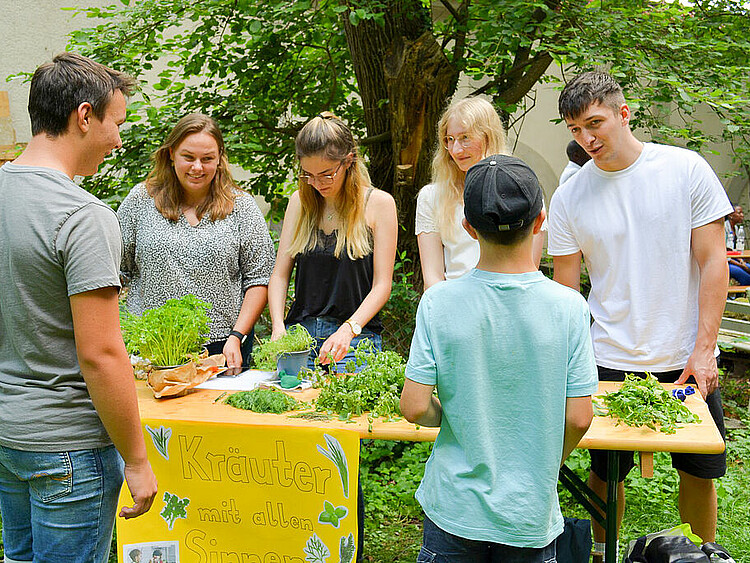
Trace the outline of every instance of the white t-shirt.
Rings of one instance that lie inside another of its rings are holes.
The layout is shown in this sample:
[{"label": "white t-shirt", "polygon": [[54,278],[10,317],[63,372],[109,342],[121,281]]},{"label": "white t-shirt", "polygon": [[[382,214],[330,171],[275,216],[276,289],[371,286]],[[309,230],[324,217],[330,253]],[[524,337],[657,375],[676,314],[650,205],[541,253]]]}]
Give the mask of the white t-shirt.
[{"label": "white t-shirt", "polygon": [[564,169],[561,174],[559,181],[559,185],[561,185],[581,169],[581,166],[574,162],[569,161]]},{"label": "white t-shirt", "polygon": [[[446,240],[441,238],[444,252],[445,274],[445,279],[454,279],[462,276],[477,265],[479,258],[479,245],[477,241],[471,238],[461,224],[464,214],[464,207],[462,201],[456,208],[454,218],[456,229],[453,240]],[[435,184],[428,184],[421,189],[418,195],[417,201],[415,225],[415,236],[421,233],[440,232],[437,223],[437,188]],[[542,231],[547,229],[546,219],[542,226]]]},{"label": "white t-shirt", "polygon": [[683,368],[693,349],[697,332],[698,311],[699,269],[691,250],[691,230],[721,218],[733,210],[720,182],[706,161],[698,154],[682,148],[646,143],[639,158],[628,168],[615,172],[606,172],[591,164],[585,166],[553,194],[550,207],[548,253],[554,256],[567,255],[582,251],[592,284],[589,303],[594,322],[591,331],[597,363],[604,367],[623,370],[663,372]]}]

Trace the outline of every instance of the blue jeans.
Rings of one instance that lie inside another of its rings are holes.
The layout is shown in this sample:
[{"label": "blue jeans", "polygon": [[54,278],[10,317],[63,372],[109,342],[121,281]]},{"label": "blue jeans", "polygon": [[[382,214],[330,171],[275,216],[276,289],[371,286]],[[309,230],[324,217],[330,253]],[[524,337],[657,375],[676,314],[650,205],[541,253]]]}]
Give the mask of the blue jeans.
[{"label": "blue jeans", "polygon": [[123,480],[124,463],[114,446],[95,449],[53,453],[21,451],[0,446],[0,511],[2,515],[2,533],[6,563],[32,561],[36,563],[107,562],[109,553],[119,493]]},{"label": "blue jeans", "polygon": [[[315,347],[308,360],[308,367],[313,370],[315,358],[317,358],[320,349],[325,340],[338,330],[342,324],[339,320],[332,317],[310,317],[300,322],[315,339]],[[366,339],[371,341],[375,350],[379,352],[382,348],[382,339],[380,335],[364,328],[360,335],[352,339],[350,347],[354,348],[362,341]],[[336,363],[336,368],[337,372],[344,372],[347,362],[354,359],[354,352],[350,349],[344,358]],[[356,371],[361,371],[361,367]]]},{"label": "blue jeans", "polygon": [[471,540],[450,534],[440,528],[425,516],[424,522],[423,543],[417,558],[417,563],[546,563],[556,563],[556,545],[554,539],[548,546],[541,548],[520,548],[491,542]]},{"label": "blue jeans", "polygon": [[729,268],[730,278],[734,279],[741,285],[750,285],[750,273],[746,272],[744,269],[739,266],[733,264],[729,264]]}]

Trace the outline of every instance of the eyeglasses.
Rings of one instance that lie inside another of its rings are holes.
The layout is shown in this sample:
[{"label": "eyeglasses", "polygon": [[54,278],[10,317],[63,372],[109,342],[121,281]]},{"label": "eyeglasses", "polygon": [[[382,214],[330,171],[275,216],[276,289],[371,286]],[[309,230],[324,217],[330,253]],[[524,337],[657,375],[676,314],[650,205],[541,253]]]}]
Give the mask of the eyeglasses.
[{"label": "eyeglasses", "polygon": [[343,159],[332,174],[312,175],[304,172],[299,174],[299,179],[312,185],[317,181],[320,186],[328,186],[333,183],[335,178],[344,162]]},{"label": "eyeglasses", "polygon": [[474,138],[467,134],[463,134],[456,137],[450,136],[450,135],[443,137],[443,145],[447,150],[451,150],[451,149],[456,142],[458,142],[462,148],[468,148],[474,140]]}]

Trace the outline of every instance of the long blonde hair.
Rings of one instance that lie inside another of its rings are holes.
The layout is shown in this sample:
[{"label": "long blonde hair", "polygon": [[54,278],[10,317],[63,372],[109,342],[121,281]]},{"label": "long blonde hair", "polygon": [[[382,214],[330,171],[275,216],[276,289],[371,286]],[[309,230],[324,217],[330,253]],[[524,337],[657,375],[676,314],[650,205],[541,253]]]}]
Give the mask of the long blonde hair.
[{"label": "long blonde hair", "polygon": [[[296,158],[317,156],[333,161],[344,161],[351,157],[351,163],[342,171],[345,175],[343,185],[335,203],[335,208],[342,222],[343,232],[338,234],[334,254],[338,258],[345,248],[350,259],[362,258],[372,251],[372,237],[365,220],[365,206],[362,195],[364,189],[371,186],[370,177],[359,153],[358,148],[351,132],[343,122],[330,113],[326,112],[310,120],[300,131],[295,140]],[[314,249],[318,243],[319,225],[323,217],[324,197],[305,180],[300,179],[298,187],[301,204],[301,211],[289,250],[291,256]]]},{"label": "long blonde hair", "polygon": [[445,110],[438,123],[438,142],[432,162],[432,179],[436,188],[437,204],[436,221],[442,240],[454,241],[459,227],[455,220],[456,208],[462,203],[465,177],[466,173],[459,169],[443,142],[447,134],[448,121],[453,118],[458,118],[472,136],[479,137],[484,142],[484,155],[508,153],[504,131],[500,117],[490,102],[478,97],[470,97],[455,101]]},{"label": "long blonde hair", "polygon": [[179,219],[183,200],[183,190],[173,166],[172,153],[188,135],[204,132],[212,136],[216,141],[219,152],[219,160],[216,173],[211,183],[208,196],[195,211],[199,220],[207,213],[212,221],[222,220],[233,211],[234,201],[239,189],[230,173],[222,134],[217,124],[211,117],[196,112],[183,117],[175,126],[159,149],[152,155],[153,166],[145,181],[148,193],[154,200],[156,208],[166,219],[175,222]]}]

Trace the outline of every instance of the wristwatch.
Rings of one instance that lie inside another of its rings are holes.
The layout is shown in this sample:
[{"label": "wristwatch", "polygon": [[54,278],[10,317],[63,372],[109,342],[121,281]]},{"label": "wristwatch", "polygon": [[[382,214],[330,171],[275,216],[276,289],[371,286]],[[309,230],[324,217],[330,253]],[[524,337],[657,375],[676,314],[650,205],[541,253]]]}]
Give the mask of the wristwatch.
[{"label": "wristwatch", "polygon": [[352,319],[348,319],[348,320],[344,322],[349,325],[355,337],[360,335],[362,331],[362,327],[355,321]]},{"label": "wristwatch", "polygon": [[231,330],[228,336],[234,336],[238,338],[240,342],[240,344],[243,344],[247,337],[247,335],[235,330]]}]

